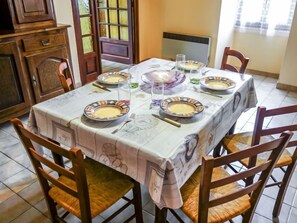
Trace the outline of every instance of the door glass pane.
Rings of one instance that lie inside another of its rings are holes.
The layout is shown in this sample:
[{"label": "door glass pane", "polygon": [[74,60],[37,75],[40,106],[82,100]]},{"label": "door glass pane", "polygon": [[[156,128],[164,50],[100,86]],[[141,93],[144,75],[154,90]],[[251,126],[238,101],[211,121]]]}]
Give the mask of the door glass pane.
[{"label": "door glass pane", "polygon": [[119,10],[120,24],[128,25],[128,12],[125,10]]},{"label": "door glass pane", "polygon": [[117,5],[117,0],[109,0],[109,7],[115,7],[116,9]]},{"label": "door glass pane", "polygon": [[107,18],[107,10],[105,9],[100,9],[99,12],[99,22],[107,22],[108,21]]},{"label": "door glass pane", "polygon": [[110,26],[110,38],[115,39],[119,39],[118,27],[116,26]]},{"label": "door glass pane", "polygon": [[119,7],[122,8],[127,8],[127,0],[119,0]]},{"label": "door glass pane", "polygon": [[79,10],[79,14],[81,15],[90,14],[89,1],[90,0],[78,0]]},{"label": "door glass pane", "polygon": [[93,40],[91,36],[87,36],[89,37],[84,37],[82,38],[83,44],[83,48],[84,54],[89,53],[94,51],[93,42]]},{"label": "door glass pane", "polygon": [[109,37],[108,32],[108,26],[106,25],[100,25],[100,36],[103,37]]},{"label": "door glass pane", "polygon": [[107,0],[98,0],[99,6],[100,7],[107,7]]},{"label": "door glass pane", "polygon": [[120,27],[120,32],[121,40],[129,41],[128,27]]},{"label": "door glass pane", "polygon": [[83,17],[81,18],[80,19],[81,31],[82,35],[90,34],[92,33],[91,30],[91,22],[90,17]]},{"label": "door glass pane", "polygon": [[109,22],[112,23],[117,24],[118,22],[117,10],[109,10]]}]

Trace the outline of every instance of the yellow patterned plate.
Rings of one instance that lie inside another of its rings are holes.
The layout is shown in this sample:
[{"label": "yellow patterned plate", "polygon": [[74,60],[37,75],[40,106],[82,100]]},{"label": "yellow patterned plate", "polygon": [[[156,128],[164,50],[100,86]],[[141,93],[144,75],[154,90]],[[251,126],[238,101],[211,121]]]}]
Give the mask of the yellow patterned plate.
[{"label": "yellow patterned plate", "polygon": [[106,84],[113,85],[120,83],[126,82],[129,78],[129,74],[124,72],[111,72],[107,73],[104,73],[98,76],[97,79],[100,83]]},{"label": "yellow patterned plate", "polygon": [[103,101],[98,101],[90,104],[85,107],[84,111],[84,115],[88,118],[92,120],[101,121],[110,121],[115,120],[125,115],[129,112],[130,109],[128,105],[121,101],[113,100],[105,100]]},{"label": "yellow patterned plate", "polygon": [[182,63],[181,62],[180,67],[187,71],[197,70],[205,67],[205,64],[201,62],[197,61],[190,60],[186,61],[184,62],[186,63]]},{"label": "yellow patterned plate", "polygon": [[209,76],[200,79],[200,84],[204,87],[213,90],[228,90],[233,88],[237,85],[236,84],[233,80],[223,77],[215,76]]},{"label": "yellow patterned plate", "polygon": [[162,101],[161,105],[160,106],[162,111],[169,115],[179,117],[191,117],[203,111],[204,110],[204,106],[198,101],[194,99],[186,97],[171,97],[173,98],[168,98]]}]

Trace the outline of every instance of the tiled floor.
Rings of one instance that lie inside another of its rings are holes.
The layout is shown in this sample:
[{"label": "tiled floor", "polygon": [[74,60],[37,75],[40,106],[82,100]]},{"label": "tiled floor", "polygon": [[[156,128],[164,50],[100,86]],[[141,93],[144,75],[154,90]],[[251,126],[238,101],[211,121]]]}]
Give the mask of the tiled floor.
[{"label": "tiled floor", "polygon": [[[9,123],[5,123],[0,126],[0,223],[6,223],[11,222],[15,223],[19,222],[23,223],[32,222],[40,223],[45,222],[50,222],[48,215],[47,208],[37,179],[29,160],[12,127]],[[259,101],[258,105],[264,105],[269,108],[284,105],[297,104],[297,93],[282,91],[275,88],[276,80],[272,78],[254,75],[255,84]],[[290,183],[280,216],[280,223],[297,223],[297,170],[295,172]],[[271,215],[277,190],[275,188],[265,189],[252,223],[267,223],[272,222]],[[154,222],[154,206],[150,199],[146,189],[142,186],[142,198],[143,206],[144,222],[149,223]],[[236,125],[236,131],[242,131],[251,130],[253,126],[255,115],[255,109],[252,109],[242,114]],[[104,72],[117,70],[125,68],[125,66],[118,68],[112,67],[120,64],[109,64],[104,60],[105,67]],[[93,220],[99,222],[111,211],[109,210]],[[79,222],[78,218],[72,217],[68,217],[68,222]],[[112,222],[122,223],[123,215]],[[178,222],[171,216],[169,216],[169,222]],[[26,124],[27,115],[20,118]],[[240,217],[235,221],[240,223]]]}]

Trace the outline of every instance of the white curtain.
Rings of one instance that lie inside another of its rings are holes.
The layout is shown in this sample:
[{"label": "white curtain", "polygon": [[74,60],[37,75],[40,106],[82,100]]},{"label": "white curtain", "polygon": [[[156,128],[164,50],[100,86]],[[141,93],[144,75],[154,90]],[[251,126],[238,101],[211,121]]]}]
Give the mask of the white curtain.
[{"label": "white curtain", "polygon": [[296,0],[239,0],[238,11],[236,20],[235,25],[235,29],[239,31],[249,31],[256,32],[264,34],[271,35],[278,33],[288,34],[290,30],[295,9],[296,5]]}]

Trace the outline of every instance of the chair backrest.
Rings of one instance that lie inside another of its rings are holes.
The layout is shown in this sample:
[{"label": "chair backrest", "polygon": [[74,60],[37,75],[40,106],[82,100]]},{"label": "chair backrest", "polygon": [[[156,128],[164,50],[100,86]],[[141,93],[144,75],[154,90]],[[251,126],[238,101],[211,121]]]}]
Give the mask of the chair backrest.
[{"label": "chair backrest", "polygon": [[[91,223],[91,216],[89,196],[83,157],[81,150],[74,148],[67,150],[54,143],[43,138],[24,128],[20,120],[15,118],[11,120],[12,123],[24,146],[33,165],[41,185],[49,208],[51,213],[55,213],[57,217],[57,212],[55,208],[55,203],[48,193],[51,188],[50,183],[69,194],[78,199],[80,203],[81,219],[88,219]],[[35,143],[52,152],[70,160],[71,169],[61,166],[39,153],[33,146]],[[73,189],[57,180],[60,176],[64,176],[74,181],[74,185]],[[51,171],[44,169],[44,166],[48,167]],[[51,219],[55,219],[54,215]]]},{"label": "chair backrest", "polygon": [[[202,162],[202,166],[200,180],[199,205],[199,223],[206,223],[208,218],[208,209],[215,206],[220,205],[239,198],[250,193],[250,207],[243,216],[243,222],[250,222],[260,197],[267,181],[277,161],[292,135],[292,132],[283,132],[279,138],[269,142],[251,147],[251,148],[216,158],[208,157],[203,157]],[[212,177],[213,169],[218,167],[223,166],[242,159],[256,156],[267,151],[271,151],[269,158],[263,163],[254,167],[250,167],[245,170],[233,175],[230,175],[214,181],[212,181]],[[210,193],[211,189],[217,188],[239,181],[258,174],[260,172],[260,176],[258,180],[247,186],[241,187],[236,191],[223,196],[210,199]]]},{"label": "chair backrest", "polygon": [[62,59],[61,63],[60,63],[58,68],[59,72],[58,73],[61,84],[65,92],[68,92],[74,89],[74,80],[73,76],[69,63],[67,59]]},{"label": "chair backrest", "polygon": [[[249,61],[249,58],[245,57],[241,52],[234,50],[230,49],[230,47],[225,47],[225,48],[224,52],[221,66],[221,70],[228,70],[233,72],[242,73],[242,74],[245,73],[246,68]],[[234,57],[232,58],[237,58],[240,62],[241,64],[239,68],[236,67],[228,63],[228,59]]]}]

